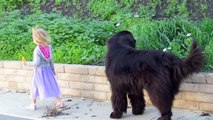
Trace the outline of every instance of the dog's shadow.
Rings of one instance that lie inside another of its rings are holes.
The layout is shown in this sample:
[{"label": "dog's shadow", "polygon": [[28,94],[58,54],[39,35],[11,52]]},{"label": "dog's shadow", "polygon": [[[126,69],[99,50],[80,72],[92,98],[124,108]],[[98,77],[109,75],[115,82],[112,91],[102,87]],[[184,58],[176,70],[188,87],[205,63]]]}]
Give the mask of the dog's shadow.
[{"label": "dog's shadow", "polygon": [[127,120],[133,119],[136,120],[157,120],[160,116],[160,114],[156,108],[152,107],[146,107],[144,113],[141,115],[133,115],[132,112],[132,108],[128,108],[127,111],[127,113],[123,114],[123,115],[122,119]]}]

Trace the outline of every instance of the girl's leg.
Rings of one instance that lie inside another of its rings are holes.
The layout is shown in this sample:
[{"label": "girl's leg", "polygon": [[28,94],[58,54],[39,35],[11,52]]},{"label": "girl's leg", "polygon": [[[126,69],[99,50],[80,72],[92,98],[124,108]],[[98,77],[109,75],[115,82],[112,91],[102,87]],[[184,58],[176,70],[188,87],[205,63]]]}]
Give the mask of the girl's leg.
[{"label": "girl's leg", "polygon": [[56,98],[56,103],[61,103],[62,102],[60,97],[58,95]]},{"label": "girl's leg", "polygon": [[32,104],[35,104],[36,106],[36,99],[32,99]]},{"label": "girl's leg", "polygon": [[24,108],[31,110],[36,110],[36,99],[32,99],[31,104],[28,106]]}]

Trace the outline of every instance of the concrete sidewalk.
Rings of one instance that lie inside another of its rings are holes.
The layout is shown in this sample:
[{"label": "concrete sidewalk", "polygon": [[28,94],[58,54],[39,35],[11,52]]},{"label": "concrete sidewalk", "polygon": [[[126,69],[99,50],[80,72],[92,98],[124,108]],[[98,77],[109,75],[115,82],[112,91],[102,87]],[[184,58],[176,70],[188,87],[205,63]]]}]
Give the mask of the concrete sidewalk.
[{"label": "concrete sidewalk", "polygon": [[[110,120],[109,116],[112,110],[110,101],[98,101],[89,99],[79,98],[68,98],[64,97],[63,100],[64,101],[66,106],[67,106],[67,109],[62,111],[62,114],[54,117],[43,117],[41,116],[46,116],[47,109],[46,107],[54,104],[54,99],[51,99],[43,101],[38,100],[37,109],[38,110],[34,111],[25,110],[24,107],[30,103],[29,95],[26,93],[15,93],[13,92],[0,90],[0,119],[3,120]],[[198,112],[194,112],[186,110],[177,109],[173,109],[173,115],[172,120],[213,120],[213,114],[209,112],[206,116],[202,112],[196,111]],[[157,109],[153,107],[146,107],[146,109],[143,115],[141,115],[135,116],[131,114],[131,108],[128,109],[127,114],[124,114],[122,118],[124,120],[155,120],[159,117],[159,113]],[[6,119],[5,115],[9,117]],[[11,117],[11,116],[15,116],[16,117]]]}]

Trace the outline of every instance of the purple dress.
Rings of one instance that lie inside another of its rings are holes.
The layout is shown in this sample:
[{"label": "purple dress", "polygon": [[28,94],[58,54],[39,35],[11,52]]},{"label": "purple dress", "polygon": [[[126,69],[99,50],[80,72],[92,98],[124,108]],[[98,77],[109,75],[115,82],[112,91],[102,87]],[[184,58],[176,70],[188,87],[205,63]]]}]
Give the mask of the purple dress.
[{"label": "purple dress", "polygon": [[32,66],[36,67],[35,68],[33,72],[32,80],[31,93],[31,98],[34,99],[38,98],[43,99],[54,97],[61,97],[61,92],[59,88],[59,86],[56,80],[55,76],[54,63],[52,57],[51,46],[42,46],[38,45],[34,50],[33,56],[33,60],[32,62],[28,62],[27,65]]}]

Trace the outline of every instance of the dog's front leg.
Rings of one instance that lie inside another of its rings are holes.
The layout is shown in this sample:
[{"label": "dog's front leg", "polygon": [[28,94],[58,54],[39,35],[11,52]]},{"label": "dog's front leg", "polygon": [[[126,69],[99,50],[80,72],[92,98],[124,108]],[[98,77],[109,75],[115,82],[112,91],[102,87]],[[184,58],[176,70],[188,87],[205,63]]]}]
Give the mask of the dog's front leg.
[{"label": "dog's front leg", "polygon": [[113,111],[110,116],[110,118],[115,118],[117,119],[122,117],[123,112],[126,112],[127,106],[127,99],[126,94],[122,93],[118,93],[114,91],[115,92],[112,92],[111,100],[113,109]]},{"label": "dog's front leg", "polygon": [[161,117],[157,119],[160,120],[171,120],[172,112],[169,112],[161,114]]}]

